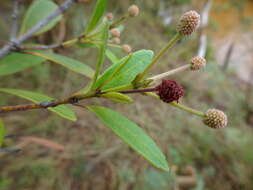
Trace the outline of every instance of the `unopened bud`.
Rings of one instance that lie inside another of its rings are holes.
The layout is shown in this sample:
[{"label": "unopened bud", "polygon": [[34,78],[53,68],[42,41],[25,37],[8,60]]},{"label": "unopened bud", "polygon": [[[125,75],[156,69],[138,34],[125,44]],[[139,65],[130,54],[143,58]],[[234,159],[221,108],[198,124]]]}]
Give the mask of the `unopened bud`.
[{"label": "unopened bud", "polygon": [[200,20],[200,15],[195,11],[189,11],[185,13],[184,13],[180,19],[180,20],[177,27],[177,31],[182,35],[189,35],[193,33],[197,28],[199,26]]},{"label": "unopened bud", "polygon": [[124,44],[126,45],[122,45],[122,47],[123,51],[124,51],[129,54],[130,52],[131,54],[132,50],[131,46]]},{"label": "unopened bud", "polygon": [[114,28],[110,30],[110,32],[113,38],[114,37],[119,38],[121,33],[120,33],[119,29],[115,28]]},{"label": "unopened bud", "polygon": [[113,13],[107,13],[106,18],[109,20],[107,21],[112,21],[114,16],[113,17]]},{"label": "unopened bud", "polygon": [[130,17],[135,17],[139,15],[139,7],[136,5],[131,5],[128,9],[128,13]]},{"label": "unopened bud", "polygon": [[203,123],[207,125],[208,127],[218,129],[218,128],[222,128],[226,127],[227,123],[227,117],[225,113],[219,110],[215,109],[209,109],[205,114],[206,116],[204,120],[203,119]]},{"label": "unopened bud", "polygon": [[204,58],[200,56],[196,56],[192,58],[191,63],[191,70],[198,70],[204,67],[205,67],[206,63],[206,62],[205,58]]}]

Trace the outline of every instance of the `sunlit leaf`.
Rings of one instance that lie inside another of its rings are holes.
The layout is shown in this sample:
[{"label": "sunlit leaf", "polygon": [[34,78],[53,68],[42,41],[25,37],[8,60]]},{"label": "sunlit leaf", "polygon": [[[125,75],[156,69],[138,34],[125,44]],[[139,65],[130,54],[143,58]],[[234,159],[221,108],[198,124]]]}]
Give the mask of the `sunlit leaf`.
[{"label": "sunlit leaf", "polygon": [[12,74],[26,69],[37,65],[41,63],[46,60],[44,58],[35,56],[33,55],[29,55],[21,53],[12,53],[0,59],[0,76],[2,76]]},{"label": "sunlit leaf", "polygon": [[[16,89],[0,88],[0,92],[11,94],[25,99],[35,103],[45,102],[54,100],[54,98],[52,98],[46,95],[39,93],[28,91],[24,90]],[[70,108],[65,105],[59,105],[59,106],[52,108],[47,108],[51,111],[54,112],[64,118],[68,119],[72,121],[75,121],[76,119],[75,113]]]},{"label": "sunlit leaf", "polygon": [[27,53],[41,57],[54,63],[60,64],[61,65],[73,71],[81,74],[86,76],[90,78],[94,75],[94,72],[92,68],[85,64],[73,59],[62,55],[51,53],[39,51],[40,52],[35,51],[37,52],[28,51]]},{"label": "sunlit leaf", "polygon": [[125,142],[137,152],[143,156],[146,159],[153,165],[158,168],[168,171],[169,169],[164,155],[163,154],[152,139],[139,127],[137,125],[120,114],[107,108],[102,107],[98,106],[89,106],[88,109],[96,114],[96,115],[107,127],[111,128],[114,133],[116,134]]},{"label": "sunlit leaf", "polygon": [[[112,80],[102,87],[102,90],[113,88],[129,84],[135,79],[136,75],[144,71],[145,68],[151,63],[153,56],[153,52],[149,50],[141,50],[132,54],[128,62],[121,71],[117,73],[117,74]],[[107,69],[99,78],[96,85],[98,86],[110,77],[114,72],[117,68],[121,66],[121,64],[124,64],[129,57],[130,56],[125,56],[127,57],[122,58],[118,63],[114,64]]]},{"label": "sunlit leaf", "polygon": [[85,33],[87,33],[93,30],[97,25],[104,13],[106,8],[107,0],[97,0],[95,8],[93,11],[93,13],[90,19],[90,21],[89,21],[85,31],[87,32]]},{"label": "sunlit leaf", "polygon": [[[42,20],[49,16],[51,13],[55,11],[58,7],[53,1],[49,0],[35,0],[29,8],[26,13],[23,20],[20,33],[23,34],[25,33],[34,26]],[[59,16],[51,20],[48,24],[38,31],[39,32],[34,33],[34,35],[38,35],[43,33],[51,29],[52,28],[61,20],[62,16],[63,15],[59,15]]]}]

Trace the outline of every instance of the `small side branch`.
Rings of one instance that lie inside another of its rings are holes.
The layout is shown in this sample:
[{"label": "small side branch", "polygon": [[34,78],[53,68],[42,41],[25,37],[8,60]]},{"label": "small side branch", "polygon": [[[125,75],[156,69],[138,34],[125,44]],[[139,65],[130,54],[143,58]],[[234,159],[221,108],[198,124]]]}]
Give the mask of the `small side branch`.
[{"label": "small side branch", "polygon": [[54,12],[44,19],[39,22],[38,24],[33,27],[27,32],[22,36],[17,39],[14,40],[4,46],[0,51],[0,58],[2,58],[13,50],[20,46],[23,42],[30,38],[31,36],[42,28],[46,25],[52,20],[58,16],[63,13],[74,3],[79,2],[76,0],[66,0],[65,2],[60,5],[58,9],[54,11]]}]

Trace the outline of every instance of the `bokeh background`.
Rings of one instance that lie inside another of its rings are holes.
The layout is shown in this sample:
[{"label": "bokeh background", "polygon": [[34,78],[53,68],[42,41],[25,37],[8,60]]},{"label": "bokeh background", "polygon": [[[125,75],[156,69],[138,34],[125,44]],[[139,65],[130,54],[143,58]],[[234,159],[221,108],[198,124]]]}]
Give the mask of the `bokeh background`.
[{"label": "bokeh background", "polygon": [[[106,105],[117,110],[141,126],[157,143],[168,159],[171,172],[167,173],[156,169],[151,166],[141,157],[134,152],[91,114],[83,110],[74,108],[79,118],[77,122],[70,122],[63,119],[46,111],[40,110],[7,114],[2,117],[5,123],[8,133],[18,135],[16,139],[11,139],[6,142],[10,147],[22,147],[22,152],[10,154],[0,153],[0,190],[20,189],[67,190],[83,190],[87,189],[102,190],[194,190],[253,190],[253,184],[253,52],[253,0],[116,0],[109,0],[108,12],[113,12],[117,18],[124,13],[131,4],[137,4],[140,8],[141,12],[139,16],[126,22],[121,38],[122,42],[130,44],[134,50],[145,49],[150,49],[156,52],[170,39],[175,32],[175,26],[181,14],[188,10],[194,9],[202,14],[209,15],[208,24],[201,27],[195,34],[180,41],[167,55],[163,57],[158,66],[151,71],[154,75],[187,63],[194,56],[200,51],[204,51],[208,63],[206,68],[199,72],[186,72],[172,76],[185,87],[186,95],[180,102],[203,111],[213,107],[223,110],[227,113],[229,120],[228,127],[221,130],[212,130],[203,125],[200,119],[196,117],[151,98],[135,95],[136,103],[128,105],[123,105],[104,100],[92,100],[86,103]],[[83,77],[54,64],[46,63],[16,74],[0,77],[0,87],[18,88],[40,92],[56,97],[64,97],[79,89],[87,82]],[[40,43],[49,44],[76,36],[82,32],[94,6],[94,1],[88,1],[71,8],[60,24],[51,31],[33,40]],[[4,44],[9,35],[11,19],[12,1],[6,0],[1,0],[0,9],[0,45]],[[71,48],[57,51],[62,54],[70,56],[92,66],[96,57],[93,49]],[[26,102],[11,96],[0,94],[0,105],[10,105]],[[24,137],[42,138],[49,141],[39,144]],[[23,13],[32,1],[24,0],[22,11]],[[123,54],[115,50],[119,55]],[[63,1],[57,0],[58,4]]]}]

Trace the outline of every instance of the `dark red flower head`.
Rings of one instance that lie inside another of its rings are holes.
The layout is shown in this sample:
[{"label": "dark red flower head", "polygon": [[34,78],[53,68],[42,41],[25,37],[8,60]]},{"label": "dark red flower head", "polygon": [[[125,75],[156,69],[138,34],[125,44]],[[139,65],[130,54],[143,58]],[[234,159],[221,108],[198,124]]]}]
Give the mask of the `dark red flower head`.
[{"label": "dark red flower head", "polygon": [[156,89],[158,91],[157,93],[162,101],[169,103],[173,101],[177,101],[178,103],[179,98],[183,96],[184,95],[184,91],[183,87],[176,82],[177,81],[171,80],[163,80],[162,83],[157,86]]}]

